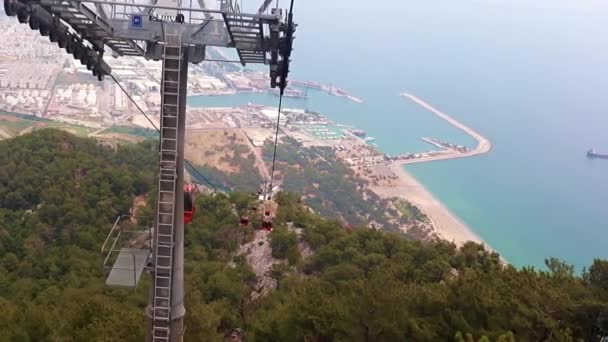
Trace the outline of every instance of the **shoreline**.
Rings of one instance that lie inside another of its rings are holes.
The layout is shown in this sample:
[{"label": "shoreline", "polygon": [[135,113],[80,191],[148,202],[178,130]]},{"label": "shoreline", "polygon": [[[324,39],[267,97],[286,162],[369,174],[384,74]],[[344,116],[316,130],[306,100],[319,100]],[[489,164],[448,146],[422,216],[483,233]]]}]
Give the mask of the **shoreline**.
[{"label": "shoreline", "polygon": [[[382,183],[369,187],[372,191],[382,198],[402,198],[417,206],[430,219],[431,233],[436,235],[443,239],[454,243],[458,246],[462,246],[466,241],[472,241],[484,245],[487,250],[493,250],[487,243],[439,200],[399,163],[383,164],[372,166],[375,174],[380,167],[387,168],[396,176],[391,183]],[[486,153],[491,150],[492,144],[488,139],[452,118],[412,95],[400,94],[454,125],[462,129],[468,134],[472,135],[478,141],[478,145],[474,150],[457,157],[467,157],[473,155]],[[382,153],[378,149],[374,148],[378,153]]]},{"label": "shoreline", "polygon": [[390,169],[397,177],[396,184],[371,186],[370,189],[380,196],[384,198],[400,197],[405,199],[421,209],[421,211],[429,217],[433,228],[433,232],[443,239],[454,243],[458,246],[462,246],[466,241],[472,241],[484,245],[487,249],[492,250],[490,246],[480,237],[456,215],[439,200],[412,175],[408,172],[400,165],[390,165]]},{"label": "shoreline", "polygon": [[[490,246],[443,203],[438,199],[399,163],[381,163],[370,167],[375,174],[382,174],[378,172],[379,168],[388,168],[395,177],[390,183],[382,182],[377,185],[370,186],[370,189],[382,198],[403,198],[419,208],[430,219],[431,233],[447,241],[452,242],[461,247],[466,241],[472,241],[484,245],[487,250],[493,250]],[[476,131],[474,137],[478,142],[477,148],[458,157],[466,157],[477,154],[487,153],[492,147],[491,142]],[[416,97],[417,103],[437,115],[446,115]],[[453,121],[471,131],[471,129],[449,117]],[[352,138],[363,142],[363,140],[349,133]],[[378,148],[373,148],[378,153],[383,154]],[[355,166],[351,164],[351,168],[357,172]],[[453,158],[455,156],[447,156]]]},{"label": "shoreline", "polygon": [[[231,88],[224,90],[219,90],[215,92],[190,92],[189,97],[217,97],[234,95],[245,94],[263,94],[272,95],[279,97],[279,93],[265,89],[241,90]],[[324,92],[331,96],[348,99],[347,100],[360,104],[365,103],[362,99],[351,94],[339,88],[331,88],[328,86],[320,84],[317,86],[307,86],[308,82],[303,82],[293,81],[295,86],[308,88],[322,92]],[[285,98],[307,100],[308,96],[306,94],[292,93],[285,93]]]},{"label": "shoreline", "polygon": [[436,108],[414,95],[407,93],[401,93],[400,96],[413,102],[449,123],[474,138],[477,142],[477,146],[471,151],[460,154],[431,157],[424,160],[405,161],[390,163],[385,166],[396,176],[393,183],[378,185],[370,187],[378,196],[385,198],[397,197],[405,199],[415,205],[430,219],[433,232],[441,238],[454,243],[458,246],[462,246],[466,241],[472,241],[484,245],[487,250],[494,251],[489,244],[476,233],[412,175],[407,171],[403,165],[408,164],[467,157],[488,153],[492,148],[492,143],[486,137]]}]

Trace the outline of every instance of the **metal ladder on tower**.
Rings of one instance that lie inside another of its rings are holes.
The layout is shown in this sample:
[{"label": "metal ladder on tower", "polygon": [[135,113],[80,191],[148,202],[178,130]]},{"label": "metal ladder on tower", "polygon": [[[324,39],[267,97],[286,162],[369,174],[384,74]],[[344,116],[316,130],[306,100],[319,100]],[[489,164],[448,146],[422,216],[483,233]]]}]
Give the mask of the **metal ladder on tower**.
[{"label": "metal ladder on tower", "polygon": [[179,95],[180,91],[180,78],[182,58],[182,51],[181,38],[179,34],[166,33],[164,46],[163,63],[161,111],[160,160],[157,217],[157,228],[155,234],[156,241],[154,255],[155,262],[152,337],[152,342],[164,342],[170,340],[171,305],[174,240],[174,225],[176,219],[182,219],[175,212],[177,181],[178,135],[178,119],[180,111]]}]

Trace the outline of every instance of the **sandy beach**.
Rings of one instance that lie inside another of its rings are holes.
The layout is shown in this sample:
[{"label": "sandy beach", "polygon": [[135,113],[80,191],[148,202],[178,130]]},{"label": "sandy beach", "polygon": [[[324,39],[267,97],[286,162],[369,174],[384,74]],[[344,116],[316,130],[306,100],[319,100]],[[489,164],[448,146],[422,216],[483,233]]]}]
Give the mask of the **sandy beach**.
[{"label": "sandy beach", "polygon": [[398,178],[392,181],[392,184],[383,184],[371,187],[372,190],[382,197],[400,197],[404,198],[420,208],[430,219],[436,230],[435,232],[444,239],[453,242],[459,246],[468,241],[473,241],[478,243],[482,243],[489,247],[486,243],[454,214],[437,199],[421,184],[411,175],[404,170],[400,165],[394,165],[388,166],[384,165],[378,167],[388,167]]}]

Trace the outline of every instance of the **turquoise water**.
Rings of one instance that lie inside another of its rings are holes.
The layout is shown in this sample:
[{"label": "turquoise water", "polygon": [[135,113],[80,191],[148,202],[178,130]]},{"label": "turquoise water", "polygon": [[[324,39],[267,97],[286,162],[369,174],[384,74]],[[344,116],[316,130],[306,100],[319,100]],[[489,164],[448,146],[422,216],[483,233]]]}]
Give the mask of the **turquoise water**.
[{"label": "turquoise water", "polygon": [[[380,3],[366,1],[307,0],[296,2],[296,13],[299,24],[293,59],[292,78],[335,84],[362,98],[366,103],[359,104],[317,92],[308,101],[292,100],[286,105],[319,111],[335,121],[365,129],[383,151],[394,153],[429,149],[418,137],[434,137],[472,146],[472,139],[420,108],[398,97],[399,92],[411,92],[477,130],[492,140],[494,148],[490,154],[479,157],[415,165],[407,169],[484,239],[516,266],[530,265],[541,266],[545,257],[555,256],[576,265],[579,270],[597,257],[608,258],[608,160],[586,160],[584,153],[591,147],[608,152],[608,30],[605,24],[608,6],[601,1],[538,0],[532,4],[522,0],[453,1],[449,0],[411,1],[387,0]],[[249,101],[276,106],[277,97],[240,94],[226,98],[191,98],[191,104],[218,105],[245,104]]]}]

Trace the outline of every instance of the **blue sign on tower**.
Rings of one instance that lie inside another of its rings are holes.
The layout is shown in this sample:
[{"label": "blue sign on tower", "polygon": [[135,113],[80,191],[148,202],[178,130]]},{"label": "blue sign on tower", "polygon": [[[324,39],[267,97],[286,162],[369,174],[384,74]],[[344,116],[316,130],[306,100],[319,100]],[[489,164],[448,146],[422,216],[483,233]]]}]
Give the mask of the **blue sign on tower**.
[{"label": "blue sign on tower", "polygon": [[133,28],[142,28],[143,26],[143,19],[142,15],[132,15],[131,26]]}]

